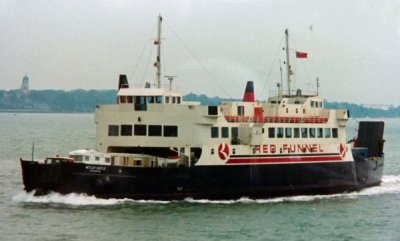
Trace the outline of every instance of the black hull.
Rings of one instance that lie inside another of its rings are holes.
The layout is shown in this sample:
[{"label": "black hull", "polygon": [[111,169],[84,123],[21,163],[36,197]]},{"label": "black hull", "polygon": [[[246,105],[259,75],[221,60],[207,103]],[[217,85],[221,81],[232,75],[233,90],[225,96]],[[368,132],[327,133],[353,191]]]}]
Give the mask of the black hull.
[{"label": "black hull", "polygon": [[372,186],[379,185],[381,181],[384,161],[383,157],[373,160],[357,159],[353,162],[335,162],[267,165],[202,166],[173,168],[148,168],[90,165],[75,163],[39,164],[35,162],[21,160],[25,190],[29,192],[35,190],[37,195],[45,194],[51,191],[63,194],[74,193],[83,193],[103,198],[120,198],[166,200],[181,200],[186,198],[218,200],[225,199],[238,199],[242,197],[255,198],[265,198],[298,195],[332,194],[353,191]]}]

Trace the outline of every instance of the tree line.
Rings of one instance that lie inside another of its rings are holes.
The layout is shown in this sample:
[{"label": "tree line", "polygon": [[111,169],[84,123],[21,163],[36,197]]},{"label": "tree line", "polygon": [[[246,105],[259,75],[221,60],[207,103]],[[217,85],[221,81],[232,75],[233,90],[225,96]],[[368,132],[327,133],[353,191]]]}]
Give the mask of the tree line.
[{"label": "tree line", "polygon": [[[5,112],[72,112],[94,112],[97,105],[110,104],[116,103],[117,90],[86,90],[78,89],[69,91],[59,90],[32,90],[28,93],[24,93],[19,90],[0,90],[0,111]],[[400,117],[400,106],[387,109],[365,107],[361,105],[344,102],[331,102],[325,101],[325,107],[333,109],[339,108],[342,109],[349,109],[352,116],[360,118],[365,117]],[[182,100],[189,101],[198,101],[203,105],[217,105],[224,101],[231,101],[231,99],[226,99],[218,97],[210,97],[202,94],[198,95],[193,93],[184,96]]]}]

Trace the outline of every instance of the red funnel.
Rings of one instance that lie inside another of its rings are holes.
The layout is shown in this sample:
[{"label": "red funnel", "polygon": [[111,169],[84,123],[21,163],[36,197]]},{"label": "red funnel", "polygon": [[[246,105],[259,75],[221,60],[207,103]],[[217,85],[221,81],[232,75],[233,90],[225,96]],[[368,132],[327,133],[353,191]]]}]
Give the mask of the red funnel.
[{"label": "red funnel", "polygon": [[243,99],[243,102],[255,102],[254,90],[253,81],[248,81],[246,87]]}]

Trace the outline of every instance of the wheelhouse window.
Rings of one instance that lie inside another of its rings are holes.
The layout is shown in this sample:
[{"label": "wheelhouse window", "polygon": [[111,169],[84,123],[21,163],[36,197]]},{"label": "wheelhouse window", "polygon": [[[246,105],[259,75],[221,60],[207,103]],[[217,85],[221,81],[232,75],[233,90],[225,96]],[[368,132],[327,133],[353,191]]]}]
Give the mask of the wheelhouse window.
[{"label": "wheelhouse window", "polygon": [[138,111],[143,111],[147,110],[146,100],[146,96],[135,96],[134,99],[135,110]]},{"label": "wheelhouse window", "polygon": [[285,128],[285,137],[287,138],[291,138],[292,136],[292,128]]},{"label": "wheelhouse window", "polygon": [[308,135],[307,128],[301,128],[301,134],[302,138],[308,138]]},{"label": "wheelhouse window", "polygon": [[121,136],[132,136],[132,125],[121,125]]},{"label": "wheelhouse window", "polygon": [[172,102],[173,104],[176,103],[176,97],[172,97]]},{"label": "wheelhouse window", "polygon": [[135,126],[134,124],[134,135],[137,136],[146,136],[147,134],[147,126],[145,125],[136,124]]},{"label": "wheelhouse window", "polygon": [[311,138],[315,138],[315,128],[309,128],[309,137]]},{"label": "wheelhouse window", "polygon": [[162,136],[162,126],[160,125],[149,125],[148,128],[148,135],[151,136]]},{"label": "wheelhouse window", "polygon": [[127,103],[133,103],[133,97],[131,96],[127,96]]},{"label": "wheelhouse window", "polygon": [[157,96],[155,97],[156,103],[161,104],[163,99],[163,97],[161,96]]},{"label": "wheelhouse window", "polygon": [[268,130],[268,137],[271,138],[275,138],[275,128],[273,127],[269,127]]},{"label": "wheelhouse window", "polygon": [[323,138],[323,128],[317,128],[317,137],[319,138]]},{"label": "wheelhouse window", "polygon": [[217,127],[211,127],[211,138],[218,138],[219,136],[219,128]]},{"label": "wheelhouse window", "polygon": [[167,96],[165,98],[165,102],[167,105],[170,101],[169,102],[170,98],[171,97]]},{"label": "wheelhouse window", "polygon": [[229,138],[229,128],[227,127],[221,127],[221,137],[224,138]]},{"label": "wheelhouse window", "polygon": [[167,125],[165,126],[164,127],[164,137],[177,137],[178,135],[178,126],[171,126]]},{"label": "wheelhouse window", "polygon": [[277,127],[277,137],[279,138],[283,138],[284,134],[284,128],[279,127],[278,129]]},{"label": "wheelhouse window", "polygon": [[294,130],[293,137],[295,138],[299,138],[300,136],[300,130],[301,129],[297,128],[292,129]]},{"label": "wheelhouse window", "polygon": [[332,128],[332,137],[334,138],[338,138],[338,129],[336,128]]},{"label": "wheelhouse window", "polygon": [[119,97],[120,99],[120,103],[126,103],[126,96],[121,96]]},{"label": "wheelhouse window", "polygon": [[325,128],[324,132],[325,134],[325,138],[331,138],[331,129],[329,128]]},{"label": "wheelhouse window", "polygon": [[180,104],[181,102],[181,97],[177,97],[177,104]]},{"label": "wheelhouse window", "polygon": [[155,97],[153,96],[147,96],[147,103],[155,103]]},{"label": "wheelhouse window", "polygon": [[108,135],[111,136],[118,136],[119,134],[119,126],[117,125],[109,125],[108,128]]}]

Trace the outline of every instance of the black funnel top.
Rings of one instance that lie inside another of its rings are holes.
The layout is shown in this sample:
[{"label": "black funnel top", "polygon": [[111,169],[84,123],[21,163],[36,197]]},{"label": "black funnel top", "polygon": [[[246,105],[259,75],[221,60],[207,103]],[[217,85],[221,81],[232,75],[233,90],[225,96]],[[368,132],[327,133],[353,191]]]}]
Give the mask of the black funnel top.
[{"label": "black funnel top", "polygon": [[122,88],[129,88],[128,79],[127,81],[127,76],[125,75],[120,75],[119,77],[119,81],[118,90]]}]

